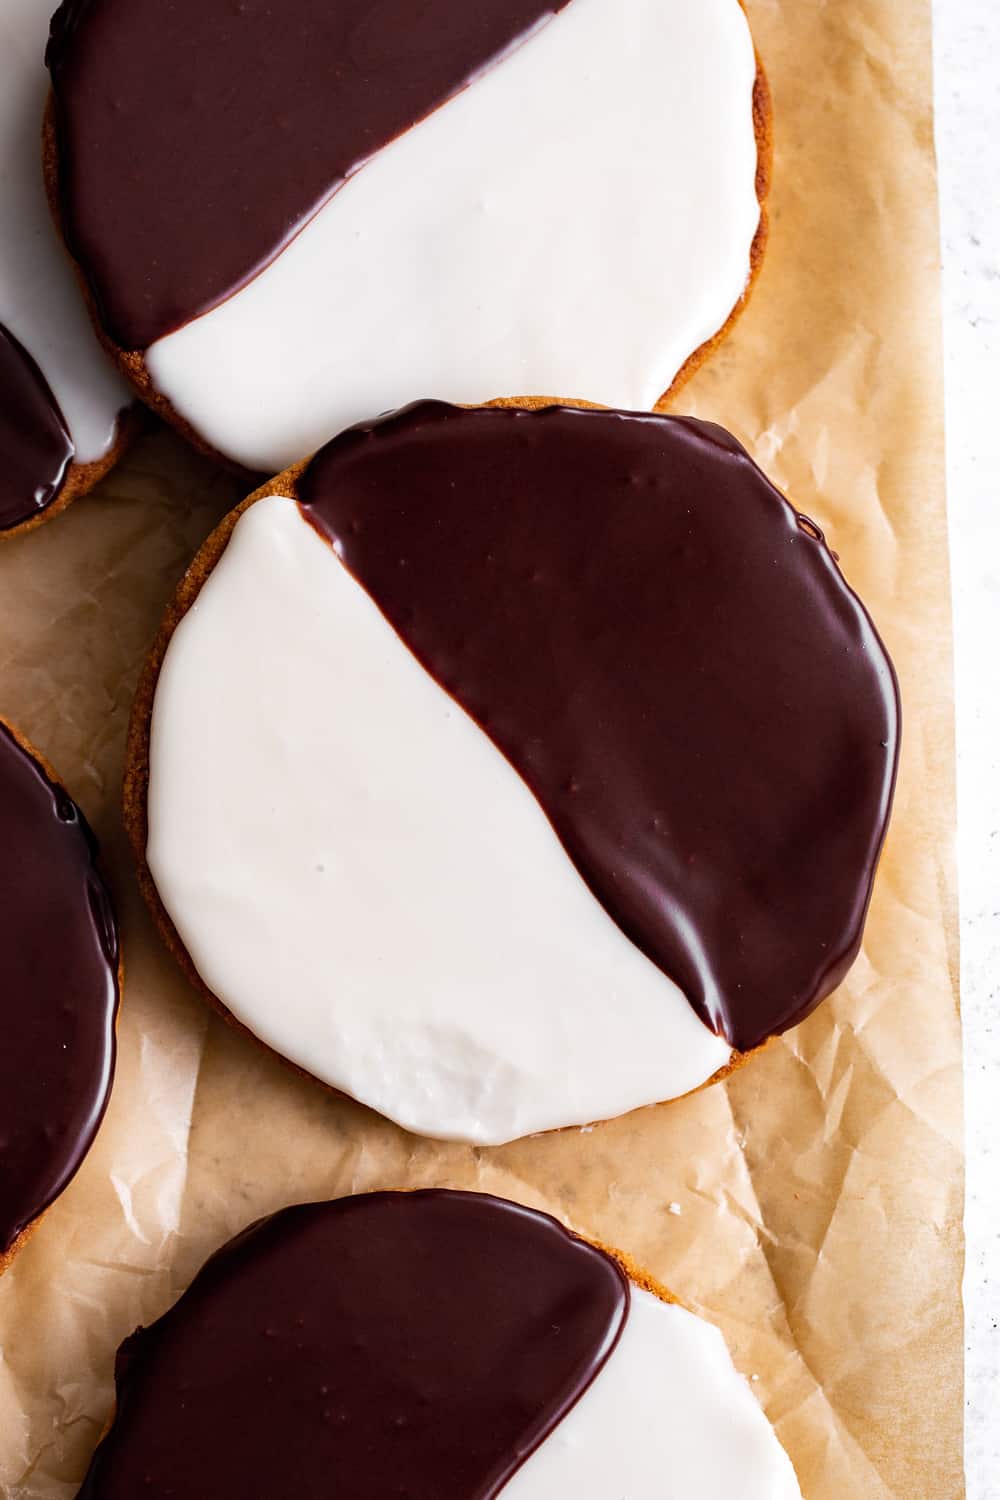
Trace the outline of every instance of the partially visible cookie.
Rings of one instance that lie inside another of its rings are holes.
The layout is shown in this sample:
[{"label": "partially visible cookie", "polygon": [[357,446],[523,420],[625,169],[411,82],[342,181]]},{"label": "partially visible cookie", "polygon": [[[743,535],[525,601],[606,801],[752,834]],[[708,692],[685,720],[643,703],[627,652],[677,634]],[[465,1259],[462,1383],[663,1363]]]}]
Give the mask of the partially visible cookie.
[{"label": "partially visible cookie", "polygon": [[71,265],[52,225],[43,177],[40,139],[47,86],[43,59],[50,7],[46,0],[5,0],[0,10],[0,181],[4,187],[0,223],[0,538],[31,529],[57,513],[109,471],[124,445],[130,423],[125,414],[132,402],[131,393],[93,334]]},{"label": "partially visible cookie", "polygon": [[47,166],[66,241],[83,274],[98,327],[142,397],[202,447],[251,471],[273,474],[353,422],[423,394],[463,402],[538,394],[644,409],[675,393],[745,306],[764,253],[771,154],[771,99],[740,0],[460,0],[409,1],[247,0],[237,6],[209,0],[66,0],[53,19]]},{"label": "partially visible cookie", "polygon": [[0,719],[0,1176],[0,1273],[6,1267],[47,1208],[69,1183],[89,1150],[107,1104],[114,1071],[116,1018],[121,981],[118,933],[110,896],[95,864],[96,846],[83,815],[39,754]]},{"label": "partially visible cookie", "polygon": [[85,1478],[79,1500],[160,1500],[204,1496],[219,1500],[292,1496],[297,1500],[488,1500],[501,1493],[510,1500],[732,1500],[801,1500],[793,1467],[716,1331],[623,1259],[568,1233],[555,1219],[500,1199],[472,1193],[432,1190],[376,1193],[285,1209],[251,1227],[212,1257],[169,1313],[122,1344],[116,1363],[117,1411]]},{"label": "partially visible cookie", "polygon": [[559,407],[466,409],[427,401],[347,432],[249,498],[206,543],[169,609],[133,711],[126,775],[126,819],[144,891],[165,938],[201,991],[281,1056],[420,1134],[491,1144],[680,1097],[803,1019],[843,978],[857,953],[891,804],[899,742],[899,704],[892,666],[871,621],[817,530],[794,510],[726,431],[692,419]]}]

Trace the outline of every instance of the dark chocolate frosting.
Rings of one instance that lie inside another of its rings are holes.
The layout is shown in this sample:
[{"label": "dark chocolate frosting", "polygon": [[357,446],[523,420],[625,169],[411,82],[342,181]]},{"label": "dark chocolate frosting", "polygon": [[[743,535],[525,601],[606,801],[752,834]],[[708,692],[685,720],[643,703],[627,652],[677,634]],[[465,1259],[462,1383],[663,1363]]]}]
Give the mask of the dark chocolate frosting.
[{"label": "dark chocolate frosting", "polygon": [[68,1184],[91,1144],[109,1097],[115,1058],[114,1026],[118,997],[118,938],[108,893],[95,868],[95,843],[81,811],[0,723],[0,1013],[3,1019],[0,1052],[0,1257]]},{"label": "dark chocolate frosting", "polygon": [[26,349],[0,323],[0,531],[9,530],[33,518],[46,509],[58,495],[75,450],[59,406],[40,369]]},{"label": "dark chocolate frosting", "polygon": [[55,15],[47,57],[55,91],[62,218],[68,243],[88,279],[106,332],[124,349],[141,349],[224,300],[267,264],[350,175],[369,158],[467,85],[484,68],[568,0],[266,0],[65,0]]},{"label": "dark chocolate frosting", "polygon": [[794,510],[725,430],[692,419],[566,408],[465,410],[427,401],[340,435],[315,457],[298,483],[304,509],[422,664],[483,728],[528,784],[586,883],[627,936],[675,981],[705,1022],[743,1052],[801,1020],[841,980],[856,955],[893,795],[900,712],[894,671],[871,622],[816,529]]},{"label": "dark chocolate frosting", "polygon": [[116,1364],[117,1414],[80,1491],[81,1500],[211,1496],[213,1500],[267,1500],[294,1495],[296,1500],[389,1500],[489,1500],[569,1410],[599,1372],[620,1335],[628,1308],[628,1282],[613,1259],[570,1235],[555,1220],[496,1198],[457,1192],[378,1193],[286,1209],[252,1227],[210,1259],[173,1310],[121,1346]]}]

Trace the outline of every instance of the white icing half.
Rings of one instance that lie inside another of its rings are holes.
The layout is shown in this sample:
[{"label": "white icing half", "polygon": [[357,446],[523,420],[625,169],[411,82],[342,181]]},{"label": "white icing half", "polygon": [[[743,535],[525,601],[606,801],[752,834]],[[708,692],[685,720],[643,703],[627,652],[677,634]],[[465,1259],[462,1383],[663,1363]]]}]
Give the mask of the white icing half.
[{"label": "white icing half", "polygon": [[802,1500],[792,1464],[744,1379],[736,1372],[720,1331],[684,1309],[664,1302],[633,1286],[631,1310],[619,1343],[603,1370],[566,1418],[502,1490],[503,1500],[699,1500]]},{"label": "white icing half", "polygon": [[366,163],[270,267],[226,303],[151,347],[145,362],[156,386],[213,447],[255,469],[275,473],[357,420],[424,396],[473,403],[504,395],[576,397],[625,408],[651,408],[695,349],[718,331],[745,290],[759,217],[752,101],[756,64],[749,28],[737,0],[576,0],[471,87]]},{"label": "white icing half", "polygon": [[207,987],[263,1041],[318,1077],[424,1135],[492,1144],[549,1128],[585,1123],[688,1092],[730,1060],[729,1046],[703,1026],[679,991],[622,933],[578,876],[535,799],[507,760],[413,657],[368,596],[289,499],[270,497],[251,506],[170,644],[157,684],[151,730],[148,863],[165,907]]},{"label": "white icing half", "polygon": [[68,257],[58,241],[46,200],[41,159],[41,131],[49,78],[42,63],[54,0],[2,0],[0,7],[0,320],[29,352],[43,372],[57,400],[72,437],[77,462],[86,463],[102,458],[113,444],[118,413],[130,404],[130,395],[94,336]]}]

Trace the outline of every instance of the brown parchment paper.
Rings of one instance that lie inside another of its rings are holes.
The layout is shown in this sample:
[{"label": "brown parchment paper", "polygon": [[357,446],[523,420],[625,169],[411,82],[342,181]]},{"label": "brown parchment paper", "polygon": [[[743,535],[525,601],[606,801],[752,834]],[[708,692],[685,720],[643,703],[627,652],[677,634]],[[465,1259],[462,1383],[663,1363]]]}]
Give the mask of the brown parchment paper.
[{"label": "brown parchment paper", "polygon": [[289,1202],[402,1183],[478,1186],[551,1209],[585,1232],[622,1247],[722,1329],[794,1460],[807,1500],[948,1500],[961,1496],[961,1083],[952,833],[954,821],[949,614],[942,456],[937,233],[928,0],[750,0],[751,21],[774,88],[777,144],[771,249],[752,306],[733,336],[680,399],[682,407],[728,424],[828,535],[883,631],[901,674],[906,741],[895,817],[861,957],[841,991],[813,1017],[721,1087],[610,1123],[485,1151],[423,1142],[301,1078],[231,1032],[185,989],[141,909],[118,817],[122,754],[130,694],[164,606],[193,550],[239,495],[236,487],[164,430],[151,430],[99,492],[35,535],[0,548],[0,706],[57,765],[100,833],[122,914],[127,972],[117,1082],[106,1122],[83,1170],[0,1284],[0,1494],[12,1500],[69,1500],[110,1410],[114,1348],[128,1332],[164,1311],[210,1252],[251,1219]]}]

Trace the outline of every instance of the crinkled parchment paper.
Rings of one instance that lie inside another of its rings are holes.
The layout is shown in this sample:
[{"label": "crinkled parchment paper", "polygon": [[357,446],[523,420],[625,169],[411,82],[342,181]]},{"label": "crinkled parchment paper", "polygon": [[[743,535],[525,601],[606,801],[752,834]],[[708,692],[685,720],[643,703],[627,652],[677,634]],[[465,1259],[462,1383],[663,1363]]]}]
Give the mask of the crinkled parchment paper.
[{"label": "crinkled parchment paper", "polygon": [[100,491],[40,533],[0,549],[0,706],[58,766],[101,836],[123,917],[127,971],[117,1084],[106,1122],[84,1169],[0,1284],[0,1493],[15,1500],[69,1500],[110,1410],[114,1348],[131,1329],[165,1310],[211,1250],[252,1219],[289,1202],[400,1183],[478,1186],[553,1209],[580,1229],[623,1247],[723,1330],[795,1462],[807,1500],[954,1500],[961,1495],[961,1081],[952,835],[954,822],[949,613],[942,456],[936,193],[932,137],[929,10],[926,0],[751,0],[750,12],[775,93],[777,148],[771,249],[750,313],[681,399],[684,407],[728,424],[826,532],[885,635],[901,674],[906,740],[896,812],[862,956],[836,998],[723,1087],[607,1124],[482,1151],[422,1142],[301,1078],[224,1027],[184,988],[141,910],[117,814],[129,695],[165,603],[194,548],[238,495],[236,487],[163,430],[152,430]]}]

